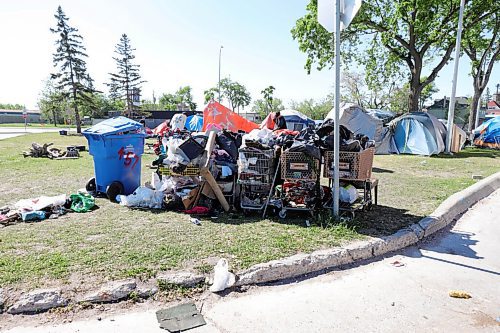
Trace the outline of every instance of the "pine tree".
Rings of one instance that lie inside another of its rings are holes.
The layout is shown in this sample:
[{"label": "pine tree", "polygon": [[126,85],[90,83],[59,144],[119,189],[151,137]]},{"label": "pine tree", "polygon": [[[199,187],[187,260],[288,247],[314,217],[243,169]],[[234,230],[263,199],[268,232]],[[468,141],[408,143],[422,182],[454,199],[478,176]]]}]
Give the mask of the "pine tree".
[{"label": "pine tree", "polygon": [[139,72],[140,65],[134,64],[133,61],[136,57],[132,54],[135,49],[130,45],[130,40],[126,34],[123,34],[115,48],[115,53],[117,53],[119,57],[112,57],[116,62],[118,73],[108,73],[111,77],[110,82],[107,84],[110,90],[110,97],[113,99],[120,99],[125,100],[127,110],[127,114],[129,117],[133,115],[133,113],[138,111],[138,107],[134,107],[133,99],[134,93],[140,92],[141,88],[140,85],[147,81],[142,81]]},{"label": "pine tree", "polygon": [[81,134],[81,123],[78,109],[79,105],[88,105],[91,101],[92,90],[90,91],[87,84],[91,81],[90,77],[87,72],[85,58],[87,58],[86,49],[82,44],[83,40],[82,36],[78,34],[78,29],[72,27],[68,25],[68,18],[62,10],[61,6],[59,6],[57,12],[54,16],[57,20],[57,25],[55,29],[51,28],[50,31],[58,35],[58,39],[56,42],[57,48],[53,56],[54,67],[59,67],[59,72],[51,75],[52,79],[56,80],[56,90],[61,91],[63,98],[68,98],[71,102],[71,106],[74,110],[77,128],[77,132]]}]

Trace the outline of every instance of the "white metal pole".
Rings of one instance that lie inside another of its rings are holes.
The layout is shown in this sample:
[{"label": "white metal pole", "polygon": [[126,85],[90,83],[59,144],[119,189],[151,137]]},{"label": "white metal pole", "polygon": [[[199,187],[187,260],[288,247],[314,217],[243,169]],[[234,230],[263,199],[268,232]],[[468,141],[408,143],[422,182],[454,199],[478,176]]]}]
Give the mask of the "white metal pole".
[{"label": "white metal pole", "polygon": [[339,152],[340,140],[339,119],[340,97],[340,0],[335,0],[335,33],[334,37],[335,67],[334,73],[335,77],[334,110],[335,108],[334,127],[334,166],[333,199],[333,215],[338,218],[339,214]]},{"label": "white metal pole", "polygon": [[453,130],[455,101],[457,80],[458,69],[460,53],[460,49],[462,29],[463,13],[465,4],[465,0],[461,0],[459,15],[459,18],[457,34],[455,51],[455,57],[454,72],[453,77],[452,90],[449,107],[448,116],[447,126],[446,147],[446,153],[450,153]]},{"label": "white metal pole", "polygon": [[220,46],[219,53],[219,70],[218,87],[218,101],[220,104],[221,100],[220,88],[221,72],[221,53],[223,46]]}]

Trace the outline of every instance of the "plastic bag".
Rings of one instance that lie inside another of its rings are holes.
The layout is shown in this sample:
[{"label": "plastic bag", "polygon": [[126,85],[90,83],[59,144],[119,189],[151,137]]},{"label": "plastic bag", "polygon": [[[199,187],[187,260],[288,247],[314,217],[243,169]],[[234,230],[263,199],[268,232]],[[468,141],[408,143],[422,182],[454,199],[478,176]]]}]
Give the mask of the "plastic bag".
[{"label": "plastic bag", "polygon": [[229,265],[227,259],[222,258],[218,262],[214,268],[214,281],[212,285],[209,290],[212,292],[218,292],[223,290],[234,285],[235,281],[235,275],[228,270]]},{"label": "plastic bag", "polygon": [[23,199],[18,201],[15,205],[16,209],[26,211],[38,211],[51,206],[61,206],[65,204],[66,200],[66,194],[50,197],[46,196],[42,196],[37,198],[31,199]]},{"label": "plastic bag", "polygon": [[146,187],[139,187],[131,194],[127,196],[122,195],[117,196],[117,201],[122,205],[130,207],[138,207],[159,209],[161,208],[164,195],[163,192],[153,190]]},{"label": "plastic bag", "polygon": [[71,194],[70,196],[71,202],[72,200],[71,206],[71,210],[81,213],[90,211],[95,205],[95,198],[88,194],[79,193],[77,194]]},{"label": "plastic bag", "polygon": [[341,202],[349,203],[350,204],[354,203],[357,199],[358,198],[358,194],[357,190],[354,186],[350,185],[349,185],[345,187],[340,187],[340,193],[339,198]]}]

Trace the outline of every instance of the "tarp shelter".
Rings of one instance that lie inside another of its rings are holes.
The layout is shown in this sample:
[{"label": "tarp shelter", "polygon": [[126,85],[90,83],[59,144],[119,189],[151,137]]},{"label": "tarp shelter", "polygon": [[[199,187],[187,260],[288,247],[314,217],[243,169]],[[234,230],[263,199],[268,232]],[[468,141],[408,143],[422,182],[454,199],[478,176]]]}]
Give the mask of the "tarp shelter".
[{"label": "tarp shelter", "polygon": [[479,135],[474,140],[474,144],[480,147],[493,148],[500,149],[500,116],[497,116],[483,123],[478,129]]},{"label": "tarp shelter", "polygon": [[167,132],[169,128],[168,125],[169,120],[166,120],[155,128],[154,127],[153,134],[156,135],[162,135],[166,132]]},{"label": "tarp shelter", "polygon": [[411,112],[403,115],[393,120],[390,124],[393,134],[394,141],[398,153],[405,154],[425,155],[428,156],[441,153],[445,150],[446,130],[444,125],[434,116],[426,112]]},{"label": "tarp shelter", "polygon": [[186,120],[185,128],[189,131],[194,132],[198,132],[202,130],[203,126],[203,117],[198,115],[194,115],[187,117],[187,122]]},{"label": "tarp shelter", "polygon": [[[280,110],[280,115],[284,117],[287,125],[287,129],[294,131],[299,131],[308,126],[312,127],[316,126],[314,120],[308,117],[302,113],[298,111],[290,109]],[[260,128],[267,127],[272,130],[275,128],[269,128],[271,126],[268,124],[273,124],[272,118],[275,114],[269,114],[263,121],[260,126]]]},{"label": "tarp shelter", "polygon": [[248,132],[259,127],[258,125],[240,116],[232,111],[228,108],[215,101],[211,101],[205,108],[203,114],[203,131],[205,131],[210,124],[214,124],[233,132],[243,131]]},{"label": "tarp shelter", "polygon": [[396,117],[395,113],[392,112],[387,110],[377,109],[366,109],[366,113],[381,120],[384,124],[387,124],[388,123]]},{"label": "tarp shelter", "polygon": [[[378,117],[372,112],[366,110],[356,104],[343,102],[340,107],[339,118],[339,123],[347,128],[355,134],[362,134],[367,136],[371,140],[375,141],[376,153],[379,154],[388,154],[392,152],[397,152],[390,134],[388,134],[389,130],[387,127],[384,127],[384,121]],[[326,119],[333,119],[334,115],[334,109],[332,109],[327,116]]]}]

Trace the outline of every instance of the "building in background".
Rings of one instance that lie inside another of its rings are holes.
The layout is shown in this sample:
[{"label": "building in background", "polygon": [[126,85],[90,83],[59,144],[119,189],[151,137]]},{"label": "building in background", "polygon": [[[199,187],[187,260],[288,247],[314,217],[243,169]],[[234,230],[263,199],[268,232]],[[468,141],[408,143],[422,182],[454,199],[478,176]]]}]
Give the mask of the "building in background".
[{"label": "building in background", "polygon": [[[0,123],[4,124],[7,123],[24,123],[25,121],[23,114],[23,110],[10,110],[0,109]],[[40,110],[27,110],[26,119],[27,123],[44,123],[41,118]]]}]

